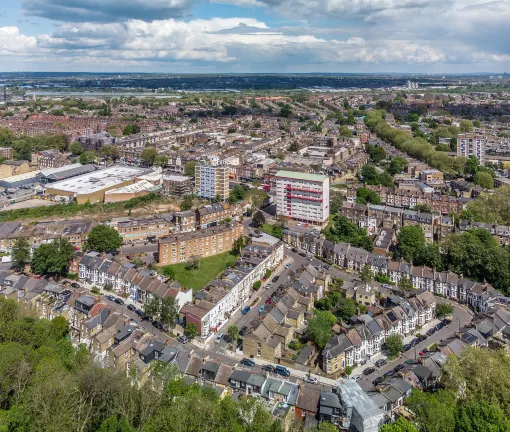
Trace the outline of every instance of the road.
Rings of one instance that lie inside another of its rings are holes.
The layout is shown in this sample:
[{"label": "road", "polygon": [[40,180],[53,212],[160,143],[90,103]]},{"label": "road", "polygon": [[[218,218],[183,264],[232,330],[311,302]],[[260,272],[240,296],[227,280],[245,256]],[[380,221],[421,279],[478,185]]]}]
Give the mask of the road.
[{"label": "road", "polygon": [[[363,376],[362,371],[369,367],[373,367],[375,362],[380,359],[385,359],[388,357],[384,354],[380,354],[375,356],[366,364],[353,370],[352,376],[360,375],[363,378],[358,382],[364,390],[373,390],[374,386],[372,383],[376,378],[382,376],[387,372],[393,369],[399,364],[403,363],[407,360],[415,360],[419,358],[419,352],[449,337],[454,335],[459,328],[470,323],[473,315],[471,311],[466,307],[449,301],[453,307],[453,318],[451,323],[435,333],[422,342],[418,344],[410,350],[401,354],[400,357],[379,368],[375,367],[376,371],[368,376]],[[426,325],[420,333],[423,334],[434,325],[440,321],[435,319],[431,324]],[[404,344],[415,338],[415,336],[410,336],[404,339]],[[440,301],[446,301],[441,298]]]}]

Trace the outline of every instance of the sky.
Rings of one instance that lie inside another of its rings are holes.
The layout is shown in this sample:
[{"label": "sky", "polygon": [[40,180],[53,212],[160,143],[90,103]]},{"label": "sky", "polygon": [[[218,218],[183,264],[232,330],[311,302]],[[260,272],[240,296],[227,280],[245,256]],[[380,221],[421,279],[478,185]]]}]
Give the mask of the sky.
[{"label": "sky", "polygon": [[304,73],[308,72],[353,73],[443,73],[510,72],[510,0],[489,1],[479,0],[0,0],[0,71],[111,72],[218,73]]}]

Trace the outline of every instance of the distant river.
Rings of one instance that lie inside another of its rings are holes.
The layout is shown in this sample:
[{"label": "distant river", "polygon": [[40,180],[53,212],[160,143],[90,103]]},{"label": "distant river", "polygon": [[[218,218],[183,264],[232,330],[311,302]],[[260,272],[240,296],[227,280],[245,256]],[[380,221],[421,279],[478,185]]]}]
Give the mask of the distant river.
[{"label": "distant river", "polygon": [[[157,93],[145,92],[77,92],[73,91],[69,92],[49,91],[35,91],[36,96],[44,96],[67,97],[92,98],[103,97],[117,98],[124,97],[140,97],[163,98],[182,98],[182,96],[176,95],[170,95]],[[26,95],[28,97],[32,96],[35,93],[27,90]]]}]

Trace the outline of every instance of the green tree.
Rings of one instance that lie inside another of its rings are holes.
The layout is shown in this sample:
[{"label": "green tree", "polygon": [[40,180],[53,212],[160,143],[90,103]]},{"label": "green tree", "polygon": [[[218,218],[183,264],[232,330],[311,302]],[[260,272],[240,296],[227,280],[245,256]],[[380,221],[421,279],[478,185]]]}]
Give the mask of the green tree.
[{"label": "green tree", "polygon": [[436,314],[438,317],[442,317],[450,315],[453,313],[453,307],[450,303],[441,302],[437,304],[436,309]]},{"label": "green tree", "polygon": [[80,156],[79,160],[82,165],[84,165],[92,163],[96,160],[97,156],[97,155],[94,151],[90,150],[83,152]]},{"label": "green tree", "polygon": [[299,146],[297,142],[295,141],[293,141],[290,145],[287,150],[291,152],[297,152],[299,150]]},{"label": "green tree", "polygon": [[480,168],[480,163],[477,157],[473,156],[470,156],[467,160],[464,169],[464,171],[466,174],[474,176]]},{"label": "green tree", "polygon": [[260,209],[264,204],[268,197],[267,193],[265,191],[258,189],[254,188],[246,192],[245,198],[250,204],[253,208]]},{"label": "green tree", "polygon": [[441,271],[443,270],[443,261],[439,246],[435,242],[430,244],[426,244],[419,248],[414,259],[414,265],[421,266],[425,266]]},{"label": "green tree", "polygon": [[386,171],[385,171],[378,175],[378,183],[383,186],[391,188],[392,187],[394,187],[394,180],[392,176]]},{"label": "green tree", "polygon": [[193,205],[193,196],[191,195],[186,195],[181,202],[180,206],[180,210],[183,211],[187,211],[192,209]]},{"label": "green tree", "polygon": [[395,175],[400,173],[405,170],[408,164],[407,160],[400,156],[399,156],[392,158],[392,159],[388,168],[388,172],[392,175]]},{"label": "green tree", "polygon": [[272,230],[271,232],[273,236],[281,240],[283,237],[284,231],[283,233],[283,228],[281,225],[277,224],[275,225],[273,225]]},{"label": "green tree", "polygon": [[318,425],[311,428],[312,429],[307,429],[308,432],[338,432],[338,428],[334,425],[331,423],[327,421],[321,421]]},{"label": "green tree", "polygon": [[369,284],[373,281],[373,275],[371,267],[369,265],[365,265],[362,269],[360,273],[360,278],[364,283],[368,285]]},{"label": "green tree", "polygon": [[410,422],[402,417],[400,417],[396,422],[382,425],[379,429],[379,432],[419,432],[417,428]]},{"label": "green tree", "polygon": [[136,124],[127,124],[123,130],[123,134],[126,135],[130,135],[135,134],[140,132],[141,130],[140,126]]},{"label": "green tree", "polygon": [[190,177],[194,177],[195,175],[195,170],[196,162],[192,160],[187,162],[186,163],[184,167],[184,175]]},{"label": "green tree", "polygon": [[393,357],[398,356],[403,349],[403,343],[402,338],[400,335],[394,334],[396,335],[391,335],[386,338],[386,347],[391,357]]},{"label": "green tree", "polygon": [[120,152],[118,147],[114,145],[109,144],[105,144],[101,149],[101,155],[112,159],[113,160],[117,160],[120,156]]},{"label": "green tree", "polygon": [[266,223],[266,220],[262,212],[261,211],[257,211],[253,216],[253,218],[252,220],[255,227],[259,227]]},{"label": "green tree", "polygon": [[364,183],[371,185],[378,185],[379,183],[379,175],[375,167],[371,165],[368,164],[364,166],[363,167],[361,171],[361,177]]},{"label": "green tree", "polygon": [[378,164],[383,160],[386,158],[386,154],[383,148],[378,146],[372,146],[374,145],[367,144],[366,146],[366,150],[369,155],[370,159],[373,163]]},{"label": "green tree", "polygon": [[414,208],[415,211],[419,211],[423,213],[428,213],[432,214],[434,211],[434,210],[430,204],[424,203],[418,203]]},{"label": "green tree", "polygon": [[198,330],[196,325],[193,323],[187,323],[186,328],[186,335],[191,339],[195,338],[198,334]]},{"label": "green tree", "polygon": [[451,393],[443,390],[433,393],[429,393],[413,390],[412,394],[406,401],[406,403],[415,415],[415,419],[419,426],[420,432],[455,432],[455,416],[456,404],[455,399]]},{"label": "green tree", "polygon": [[122,237],[116,229],[103,224],[100,224],[96,226],[89,232],[87,242],[87,248],[90,250],[99,252],[114,251],[120,249],[123,240]]},{"label": "green tree", "polygon": [[357,314],[358,308],[359,306],[354,299],[350,298],[341,297],[337,305],[337,314],[340,318],[346,322],[353,316]]},{"label": "green tree", "polygon": [[346,242],[356,247],[360,247],[370,252],[372,251],[373,245],[371,241],[368,237],[365,229],[359,228],[355,225],[345,216],[336,216],[333,225],[329,227],[330,228],[323,231],[328,240],[338,243],[342,242]]},{"label": "green tree", "polygon": [[77,156],[82,154],[84,150],[82,145],[81,143],[77,141],[74,141],[70,144],[69,149],[74,156]]},{"label": "green tree", "polygon": [[145,303],[143,305],[143,309],[146,315],[153,317],[158,316],[160,311],[160,301],[157,297],[153,296],[149,297],[151,298],[146,299]]},{"label": "green tree", "polygon": [[473,177],[473,183],[482,187],[486,189],[493,189],[494,187],[494,178],[488,173],[480,171],[478,171]]},{"label": "green tree", "polygon": [[15,242],[12,248],[12,252],[11,256],[13,261],[17,267],[23,269],[25,265],[30,261],[31,251],[31,246],[26,238],[20,237]]},{"label": "green tree", "polygon": [[402,295],[407,296],[410,292],[414,290],[414,286],[413,285],[412,280],[406,277],[402,277],[397,283],[397,287]]},{"label": "green tree", "polygon": [[319,349],[323,349],[326,344],[331,336],[331,331],[334,324],[336,320],[334,316],[331,312],[327,311],[317,311],[314,317],[308,321],[307,334],[310,339],[316,344]]},{"label": "green tree", "polygon": [[346,126],[344,125],[339,128],[339,132],[342,137],[345,137],[349,138],[353,136],[353,135],[352,131]]},{"label": "green tree", "polygon": [[159,319],[161,323],[165,326],[170,329],[174,328],[177,320],[178,314],[178,306],[174,297],[165,297],[160,303],[159,315]]},{"label": "green tree", "polygon": [[371,204],[375,204],[377,205],[381,203],[380,198],[378,194],[374,191],[370,190],[365,187],[360,187],[362,188],[357,189],[356,194],[357,195],[356,202],[359,204],[364,204],[362,205]]},{"label": "green tree", "polygon": [[491,194],[487,193],[483,193],[476,199],[468,203],[466,212],[470,219],[475,221],[498,224],[510,225],[510,186],[504,186],[497,189],[497,193]]},{"label": "green tree", "polygon": [[243,201],[246,195],[246,191],[245,188],[239,185],[237,185],[230,191],[229,196],[229,202],[230,204],[234,204],[240,201]]},{"label": "green tree", "polygon": [[230,342],[235,345],[237,341],[239,338],[239,330],[237,326],[235,325],[230,325],[227,330],[227,332]]},{"label": "green tree", "polygon": [[155,160],[158,155],[156,149],[151,147],[147,147],[142,151],[141,156],[142,160],[148,165],[150,166],[154,165]]},{"label": "green tree", "polygon": [[455,432],[477,432],[481,431],[494,432],[506,432],[510,431],[510,419],[506,417],[504,412],[499,406],[489,404],[486,402],[471,401],[466,403],[461,403],[458,407],[455,416]]},{"label": "green tree", "polygon": [[473,125],[471,121],[469,120],[464,119],[460,121],[459,126],[460,131],[464,133],[473,131]]},{"label": "green tree", "polygon": [[124,417],[119,420],[116,416],[111,416],[104,420],[101,424],[97,432],[136,432],[135,427],[134,429]]},{"label": "green tree", "polygon": [[164,267],[162,272],[164,276],[165,276],[173,280],[175,279],[175,271],[171,266],[167,266],[165,267]]},{"label": "green tree", "polygon": [[164,166],[168,164],[168,157],[161,155],[157,155],[154,161],[154,165],[157,166]]},{"label": "green tree", "polygon": [[402,227],[397,235],[397,250],[399,257],[400,257],[409,262],[413,262],[414,258],[418,253],[418,252],[425,244],[425,236],[422,228],[418,225],[408,226]]},{"label": "green tree", "polygon": [[31,263],[32,271],[36,274],[62,274],[66,272],[69,264],[74,254],[74,249],[71,243],[66,238],[54,239],[50,244],[42,244],[34,251]]}]

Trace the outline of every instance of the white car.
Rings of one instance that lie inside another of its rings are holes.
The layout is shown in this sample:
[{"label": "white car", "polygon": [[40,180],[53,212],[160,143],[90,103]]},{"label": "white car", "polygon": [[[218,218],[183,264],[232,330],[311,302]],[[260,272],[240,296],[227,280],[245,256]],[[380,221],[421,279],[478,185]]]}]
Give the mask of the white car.
[{"label": "white car", "polygon": [[225,336],[223,335],[225,334],[221,333],[219,334],[218,334],[215,340],[215,343],[219,344],[223,338]]},{"label": "white car", "polygon": [[316,377],[310,376],[306,376],[303,378],[303,382],[314,384],[316,384],[318,383],[318,379]]},{"label": "white car", "polygon": [[298,227],[302,226],[302,222],[297,222],[297,226],[300,226]]},{"label": "white car", "polygon": [[361,380],[363,378],[359,375],[355,375],[349,378],[353,379],[352,380],[356,381],[356,382]]}]

